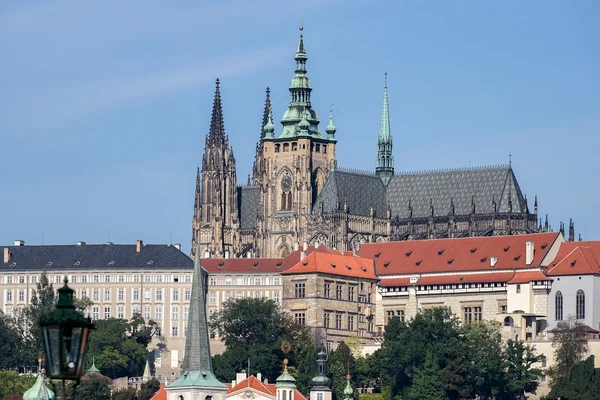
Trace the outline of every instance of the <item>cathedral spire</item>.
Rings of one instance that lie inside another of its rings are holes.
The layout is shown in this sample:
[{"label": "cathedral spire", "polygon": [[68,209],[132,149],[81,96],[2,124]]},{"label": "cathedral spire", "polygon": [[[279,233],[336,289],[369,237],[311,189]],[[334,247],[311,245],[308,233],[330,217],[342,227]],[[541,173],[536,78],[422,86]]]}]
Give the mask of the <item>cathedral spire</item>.
[{"label": "cathedral spire", "polygon": [[212,144],[217,143],[225,143],[226,139],[221,99],[220,88],[220,81],[217,77],[215,84],[216,85],[213,106],[208,142]]},{"label": "cathedral spire", "polygon": [[267,86],[266,91],[265,105],[264,107],[262,123],[261,128],[261,138],[264,138],[264,128],[268,121],[269,117],[271,113],[271,105],[270,92],[270,88],[268,87]]},{"label": "cathedral spire", "polygon": [[394,173],[394,161],[392,147],[392,139],[390,127],[389,114],[388,94],[387,87],[387,72],[385,73],[384,90],[384,94],[382,112],[381,125],[378,140],[377,161],[376,172],[381,178],[386,186]]}]

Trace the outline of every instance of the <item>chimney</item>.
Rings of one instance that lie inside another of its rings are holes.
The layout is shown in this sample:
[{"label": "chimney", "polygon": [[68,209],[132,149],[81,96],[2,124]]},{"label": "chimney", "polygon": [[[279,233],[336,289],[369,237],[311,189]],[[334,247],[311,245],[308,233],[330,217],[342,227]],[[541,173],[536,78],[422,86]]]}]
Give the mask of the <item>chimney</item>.
[{"label": "chimney", "polygon": [[141,240],[137,240],[136,243],[136,252],[139,253],[140,253],[143,246],[143,241]]},{"label": "chimney", "polygon": [[240,384],[243,380],[247,378],[245,370],[241,371],[243,372],[236,373],[236,384]]},{"label": "chimney", "polygon": [[320,244],[319,241],[316,241],[315,244],[315,249],[318,249]]},{"label": "chimney", "polygon": [[248,259],[252,258],[252,252],[250,251],[247,252],[247,257]]},{"label": "chimney", "polygon": [[77,246],[81,246],[86,245],[86,242],[84,241],[78,241],[77,244]]},{"label": "chimney", "polygon": [[209,259],[210,257],[210,253],[209,251],[205,251],[204,258]]},{"label": "chimney", "polygon": [[181,244],[177,243],[173,245],[177,250],[181,250]]},{"label": "chimney", "polygon": [[533,261],[535,253],[535,249],[534,242],[532,241],[527,241],[526,244],[526,265],[531,265]]},{"label": "chimney", "polygon": [[294,251],[298,251],[299,250],[299,246],[298,242],[295,242],[294,245]]},{"label": "chimney", "polygon": [[495,267],[496,263],[497,265],[498,257],[496,256],[491,256],[490,259],[490,267]]},{"label": "chimney", "polygon": [[302,261],[306,256],[307,251],[308,247],[308,246],[307,242],[304,242],[302,252],[300,254],[300,261]]},{"label": "chimney", "polygon": [[256,376],[256,377],[258,381],[261,381],[262,377],[262,374],[261,373],[257,373]]},{"label": "chimney", "polygon": [[269,384],[268,379],[269,378],[265,378],[263,382],[265,384]]},{"label": "chimney", "polygon": [[230,257],[230,253],[229,251],[225,251],[224,257],[225,259],[229,259]]},{"label": "chimney", "polygon": [[25,245],[25,241],[23,240],[15,240],[14,242],[14,246],[19,246],[17,247],[23,246]]},{"label": "chimney", "polygon": [[4,251],[3,262],[7,264],[10,259],[10,248],[6,247],[5,246]]}]

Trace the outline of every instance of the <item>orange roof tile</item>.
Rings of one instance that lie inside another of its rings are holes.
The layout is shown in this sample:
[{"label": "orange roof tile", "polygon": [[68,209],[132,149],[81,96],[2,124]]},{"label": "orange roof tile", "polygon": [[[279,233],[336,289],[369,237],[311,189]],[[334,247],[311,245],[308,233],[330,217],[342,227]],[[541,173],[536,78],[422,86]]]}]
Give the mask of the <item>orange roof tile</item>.
[{"label": "orange roof tile", "polygon": [[551,279],[547,277],[544,273],[539,270],[533,271],[518,271],[515,273],[513,278],[508,281],[509,284],[513,284],[528,283],[534,281],[550,281]]},{"label": "orange roof tile", "polygon": [[551,276],[572,275],[579,275],[600,274],[600,264],[598,260],[600,259],[600,241],[589,241],[585,242],[563,242],[554,261],[548,268],[547,275]]},{"label": "orange roof tile", "polygon": [[[268,273],[285,271],[300,261],[301,249],[293,252],[284,258],[231,258],[227,259],[221,258],[209,258],[200,260],[202,266],[208,273],[246,273],[250,272],[261,273]],[[307,255],[315,252],[331,254],[340,254],[340,251],[331,249],[324,246],[314,247],[316,246],[308,246],[306,253]],[[353,254],[350,251],[345,253]]]},{"label": "orange roof tile", "polygon": [[295,274],[318,273],[324,273],[328,274],[376,280],[377,278],[374,273],[374,267],[372,259],[346,255],[325,253],[316,251],[312,253],[301,261],[297,263],[282,274]]},{"label": "orange roof tile", "polygon": [[[238,383],[227,391],[227,395],[229,395],[241,391],[246,390],[250,388],[266,395],[274,397],[276,394],[276,385],[262,382],[255,377],[256,376],[251,375],[251,376]],[[297,390],[295,390],[295,399],[300,400],[308,400]]]},{"label": "orange roof tile", "polygon": [[227,391],[227,395],[233,393],[250,388],[252,389],[270,396],[274,396],[276,393],[275,389],[275,385],[266,384],[257,379],[255,376],[251,375],[251,376],[238,383]]},{"label": "orange roof tile", "polygon": [[[381,243],[363,244],[358,252],[361,257],[376,259],[377,274],[381,277],[383,275],[416,274],[444,272],[473,271],[483,271],[509,269],[521,269],[539,266],[542,261],[559,236],[559,233],[540,233],[535,234],[508,236],[479,237],[448,239],[421,240]],[[525,254],[527,241],[533,241],[535,251],[532,265],[526,265]],[[491,257],[497,257],[497,263],[491,268]]]},{"label": "orange roof tile", "polygon": [[151,400],[167,400],[167,392],[166,392],[164,383],[161,383],[160,386],[159,390],[156,392],[154,396],[149,399]]}]

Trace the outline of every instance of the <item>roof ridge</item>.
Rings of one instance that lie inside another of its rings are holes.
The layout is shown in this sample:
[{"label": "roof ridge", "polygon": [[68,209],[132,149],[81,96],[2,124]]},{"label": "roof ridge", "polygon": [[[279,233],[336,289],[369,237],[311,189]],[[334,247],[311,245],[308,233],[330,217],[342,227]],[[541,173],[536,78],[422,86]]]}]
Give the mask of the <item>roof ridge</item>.
[{"label": "roof ridge", "polygon": [[471,170],[500,169],[507,169],[511,167],[507,164],[489,164],[491,165],[467,166],[442,168],[432,169],[414,170],[398,172],[396,175],[410,175],[430,173],[451,172]]},{"label": "roof ridge", "polygon": [[377,177],[376,173],[372,171],[366,170],[358,169],[343,167],[338,167],[334,170],[337,171],[347,173],[352,173],[360,175],[368,175],[370,176]]}]

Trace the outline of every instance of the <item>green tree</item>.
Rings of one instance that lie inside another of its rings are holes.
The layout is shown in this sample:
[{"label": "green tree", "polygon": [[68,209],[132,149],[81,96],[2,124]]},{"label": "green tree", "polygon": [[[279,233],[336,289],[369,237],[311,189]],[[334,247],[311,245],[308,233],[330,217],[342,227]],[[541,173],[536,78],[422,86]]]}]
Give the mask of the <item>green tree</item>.
[{"label": "green tree", "polygon": [[335,350],[329,352],[328,359],[328,375],[332,380],[332,391],[334,400],[339,400],[343,399],[343,391],[346,385],[346,375],[355,369],[355,361],[350,348],[344,342],[340,342],[338,346]]},{"label": "green tree", "polygon": [[585,360],[574,365],[566,376],[560,376],[553,382],[550,393],[547,397],[548,400],[555,400],[559,399],[595,400],[600,398],[600,368],[594,368],[594,356],[590,356]]},{"label": "green tree", "polygon": [[112,396],[112,400],[138,400],[137,393],[136,389],[134,388],[128,387],[130,388],[125,388],[114,391],[113,392]]},{"label": "green tree", "polygon": [[446,399],[446,388],[444,382],[443,372],[440,368],[439,363],[430,352],[428,352],[424,363],[421,367],[415,369],[412,385],[408,397],[412,400],[442,400]]},{"label": "green tree", "polygon": [[86,354],[85,369],[89,368],[92,363],[92,358],[95,358],[96,366],[107,376],[113,379],[124,376],[137,376],[142,375],[147,359],[150,363],[152,373],[154,348],[153,339],[158,338],[158,343],[164,343],[164,339],[159,335],[157,325],[152,321],[146,322],[136,317],[130,321],[112,318],[107,320],[100,320],[95,322],[96,329],[91,332],[88,344],[88,350]]},{"label": "green tree", "polygon": [[558,322],[557,326],[552,330],[553,338],[552,345],[554,352],[555,363],[552,367],[548,369],[548,375],[552,381],[568,376],[570,369],[577,363],[583,360],[588,350],[588,344],[585,334],[585,325],[571,317],[567,320]]},{"label": "green tree", "polygon": [[31,375],[22,375],[13,370],[0,370],[0,399],[10,395],[16,395],[21,396],[31,387],[32,387],[36,380],[36,377]]},{"label": "green tree", "polygon": [[111,380],[105,376],[99,375],[85,375],[81,380],[77,387],[70,386],[68,389],[68,397],[75,400],[111,400]]},{"label": "green tree", "polygon": [[273,301],[266,298],[244,298],[227,301],[221,310],[213,315],[209,324],[211,331],[218,332],[227,350],[222,354],[214,357],[214,366],[215,374],[221,379],[231,380],[235,373],[247,368],[249,360],[252,371],[260,372],[272,382],[279,376],[284,355],[280,348],[283,340],[289,341],[292,346],[292,352],[287,356],[290,360],[290,365],[294,365],[294,357],[302,357],[304,350],[313,345],[309,331],[305,326],[299,325]]},{"label": "green tree", "polygon": [[138,400],[148,400],[153,397],[160,388],[160,382],[155,378],[151,378],[146,382],[142,383],[140,390],[138,394]]},{"label": "green tree", "polygon": [[8,369],[15,368],[22,365],[23,360],[21,352],[22,347],[21,338],[18,330],[14,326],[10,318],[1,311],[0,312],[0,354],[2,355],[0,358],[0,369]]},{"label": "green tree", "polygon": [[535,394],[539,383],[538,380],[543,372],[539,369],[531,367],[541,360],[541,356],[536,354],[534,347],[521,341],[514,341],[510,338],[504,346],[503,356],[504,360],[504,372],[505,380],[504,385],[500,392],[496,397],[499,400],[525,399],[527,393]]},{"label": "green tree", "polygon": [[476,323],[463,325],[462,330],[465,338],[466,350],[469,359],[471,363],[466,378],[463,396],[471,398],[478,397],[481,399],[493,399],[500,391],[504,384],[505,378],[503,371],[503,366],[502,341],[499,323],[490,321]]}]

